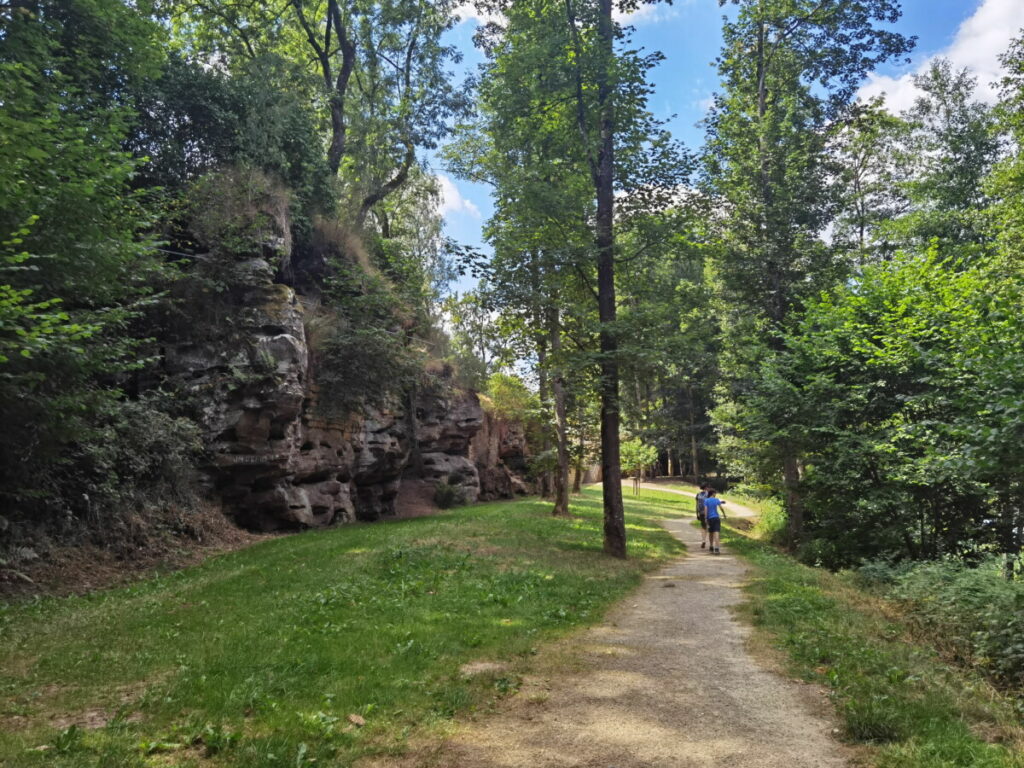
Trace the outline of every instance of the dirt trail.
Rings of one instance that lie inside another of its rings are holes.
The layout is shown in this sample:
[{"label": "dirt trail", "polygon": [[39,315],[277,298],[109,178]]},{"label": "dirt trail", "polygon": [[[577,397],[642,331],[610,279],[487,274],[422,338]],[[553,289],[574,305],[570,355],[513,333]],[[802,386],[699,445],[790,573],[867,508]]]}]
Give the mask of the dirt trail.
[{"label": "dirt trail", "polygon": [[[731,517],[748,518],[756,518],[757,513],[753,510],[730,500],[727,493],[721,495],[726,502],[724,510],[727,518]],[[658,483],[641,483],[641,489],[663,492],[688,497],[695,505],[695,492],[685,491],[667,487]],[[628,493],[627,486],[627,481],[623,481],[624,493]]]},{"label": "dirt trail", "polygon": [[498,712],[461,725],[445,743],[372,765],[447,768],[677,768],[735,766],[745,768],[837,768],[848,765],[846,750],[833,739],[819,689],[785,679],[758,666],[744,647],[749,630],[734,619],[730,609],[742,600],[740,587],[748,573],[745,565],[727,552],[715,557],[701,550],[699,534],[688,518],[668,522],[668,529],[687,544],[689,554],[646,579],[639,591],[610,613],[604,623],[560,643],[551,670],[526,679],[520,691],[501,705]]}]

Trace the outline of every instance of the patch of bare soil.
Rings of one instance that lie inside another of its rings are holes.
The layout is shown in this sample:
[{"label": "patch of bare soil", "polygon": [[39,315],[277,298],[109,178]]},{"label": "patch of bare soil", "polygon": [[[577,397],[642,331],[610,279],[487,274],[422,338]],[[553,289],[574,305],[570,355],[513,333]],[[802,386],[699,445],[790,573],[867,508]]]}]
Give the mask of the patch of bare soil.
[{"label": "patch of bare soil", "polygon": [[525,678],[518,693],[503,702],[495,713],[460,723],[444,741],[417,743],[406,756],[378,758],[360,763],[361,768],[687,768],[718,766],[753,768],[839,768],[849,765],[855,754],[835,740],[828,704],[820,689],[784,678],[760,665],[747,650],[749,629],[733,616],[748,572],[745,565],[727,552],[715,557],[700,549],[699,532],[686,519],[669,522],[669,529],[686,543],[690,554],[647,579],[638,592],[610,613],[604,623],[542,651],[537,669]]},{"label": "patch of bare soil", "polygon": [[480,661],[463,664],[460,668],[460,674],[465,677],[473,677],[483,675],[502,673],[509,669],[509,664],[501,662]]},{"label": "patch of bare soil", "polygon": [[58,595],[82,594],[135,581],[158,571],[176,570],[197,564],[212,556],[244,548],[281,534],[257,534],[239,528],[217,508],[210,506],[190,516],[190,535],[179,535],[163,532],[146,537],[143,544],[129,552],[119,552],[89,543],[73,546],[51,546],[37,559],[13,568],[0,568],[0,600],[22,599],[40,595]]},{"label": "patch of bare soil", "polygon": [[436,514],[440,511],[434,501],[435,486],[427,480],[412,478],[404,478],[401,483],[396,501],[396,513],[394,517],[389,519],[406,519]]},{"label": "patch of bare soil", "polygon": [[6,701],[0,699],[0,710],[31,708],[31,714],[0,716],[0,728],[12,732],[33,728],[45,721],[51,729],[64,730],[72,726],[85,730],[100,729],[119,718],[122,722],[131,723],[140,722],[143,718],[141,713],[136,711],[140,700],[155,680],[138,682],[110,689],[100,705],[81,710],[68,711],[62,701],[73,689],[62,685],[50,684]]}]

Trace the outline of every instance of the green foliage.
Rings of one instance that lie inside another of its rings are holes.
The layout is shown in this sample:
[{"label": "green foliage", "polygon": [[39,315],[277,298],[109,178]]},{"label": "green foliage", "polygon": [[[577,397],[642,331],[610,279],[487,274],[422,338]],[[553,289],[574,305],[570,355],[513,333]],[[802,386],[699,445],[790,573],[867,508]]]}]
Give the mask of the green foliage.
[{"label": "green foliage", "polygon": [[982,265],[964,269],[932,252],[924,256],[906,256],[865,269],[858,280],[809,305],[800,326],[787,336],[787,352],[763,364],[760,381],[744,402],[745,437],[768,442],[783,438],[803,446],[805,471],[803,485],[809,508],[807,558],[835,568],[883,554],[913,558],[972,553],[979,548],[1018,554],[1021,544],[1016,533],[1018,439],[1009,437],[1020,427],[1019,394],[1024,386],[1017,307],[1024,286],[1018,279]]},{"label": "green foliage", "polygon": [[536,394],[530,390],[519,376],[498,372],[488,377],[483,406],[500,418],[527,423],[534,421],[540,416],[540,403]]},{"label": "green foliage", "polygon": [[456,293],[446,298],[441,307],[452,327],[450,342],[452,361],[466,387],[481,391],[487,386],[488,378],[495,366],[495,349],[500,343],[492,314],[486,305],[482,295],[486,289],[485,284],[480,292],[468,292],[461,296]]},{"label": "green foliage", "polygon": [[366,406],[382,407],[403,396],[418,380],[423,368],[424,356],[422,350],[412,345],[413,340],[402,326],[402,304],[396,301],[392,287],[378,274],[368,273],[358,265],[339,261],[327,287],[334,312],[318,318],[310,336],[315,356],[319,394],[318,407],[323,414],[342,417]]},{"label": "green foliage", "polygon": [[290,192],[254,167],[239,166],[204,175],[189,189],[184,204],[188,230],[198,246],[229,262],[253,256],[278,256],[269,266],[276,267],[285,259],[291,247],[290,216]]},{"label": "green foliage", "polygon": [[434,503],[441,509],[449,509],[453,507],[465,505],[466,501],[464,495],[460,486],[452,483],[447,479],[440,481],[436,486],[433,497]]},{"label": "green foliage", "polygon": [[[851,587],[844,578],[803,566],[773,549],[727,529],[723,533],[725,544],[751,558],[758,569],[747,590],[751,601],[747,608],[757,631],[785,654],[791,670],[805,679],[827,687],[839,713],[846,739],[868,746],[870,763],[891,768],[914,768],[968,765],[989,768],[1018,768],[1021,759],[1012,742],[1019,721],[1011,701],[994,694],[976,675],[943,665],[928,646],[907,642],[907,626],[877,605],[877,600]],[[1012,741],[1008,744],[999,744],[1000,736]],[[983,739],[981,732],[999,736]]]},{"label": "green foliage", "polygon": [[884,567],[869,563],[857,570],[860,575],[887,584],[886,595],[899,602],[917,632],[937,645],[944,653],[960,662],[977,667],[999,683],[1013,690],[1024,690],[1024,581],[1004,578],[1005,559],[988,557],[974,568],[954,560],[913,564],[886,575]]},{"label": "green foliage", "polygon": [[991,175],[987,180],[987,192],[992,198],[992,205],[989,212],[993,235],[998,245],[1001,256],[1009,265],[1019,269],[1021,255],[1024,251],[1024,153],[1021,149],[1024,138],[1024,34],[1016,38],[1001,58],[1005,74],[1000,84],[1000,101],[995,110],[997,126],[1010,140],[1005,156],[996,164]]},{"label": "green foliage", "polygon": [[719,455],[734,473],[738,457],[747,478],[770,482],[786,500],[791,543],[801,537],[802,521],[798,485],[801,444],[788,424],[796,396],[766,419],[750,401],[761,390],[781,400],[795,392],[778,390],[777,382],[763,375],[762,362],[781,354],[785,329],[816,294],[845,279],[850,265],[841,248],[825,242],[820,235],[834,222],[845,191],[833,160],[836,149],[832,140],[860,110],[854,106],[854,95],[865,75],[881,63],[910,51],[914,41],[883,27],[901,15],[896,0],[873,0],[852,5],[841,0],[781,0],[770,2],[743,0],[735,17],[724,22],[722,54],[717,61],[723,87],[707,120],[708,137],[705,153],[708,194],[726,202],[723,214],[714,220],[721,244],[713,252],[724,340],[714,421],[721,434]]},{"label": "green foliage", "polygon": [[903,158],[902,179],[897,185],[907,202],[904,214],[880,225],[885,238],[900,247],[924,250],[934,241],[941,250],[954,247],[958,259],[966,259],[971,251],[983,253],[991,239],[986,232],[982,212],[988,203],[984,182],[1000,153],[1002,141],[996,131],[992,109],[974,98],[977,82],[966,70],[954,71],[949,61],[938,59],[923,75],[915,76],[914,82],[921,95],[903,116],[908,124],[899,151]]},{"label": "green foliage", "polygon": [[837,255],[817,237],[831,219],[836,191],[827,162],[828,138],[850,107],[854,93],[865,74],[882,62],[908,52],[914,41],[880,27],[899,18],[899,4],[891,0],[873,0],[853,6],[841,1],[784,0],[779,2],[742,2],[736,19],[725,23],[719,69],[725,88],[708,119],[707,165],[714,192],[730,201],[723,227],[724,248],[718,264],[727,299],[777,326],[802,299],[838,275]]},{"label": "green foliage", "polygon": [[[125,512],[119,505],[131,490],[118,482],[144,481],[150,470],[136,466],[103,478],[120,445],[107,446],[107,439],[132,429],[138,414],[122,404],[121,386],[144,364],[143,333],[134,325],[167,273],[144,230],[152,223],[143,196],[130,188],[140,163],[122,149],[131,126],[133,98],[159,70],[161,28],[146,15],[147,5],[129,7],[115,0],[76,1],[12,9],[5,23],[0,72],[0,233],[12,233],[0,247],[0,415],[5,427],[0,444],[0,497],[17,518],[42,527],[95,518],[94,511]],[[191,441],[184,435],[169,442],[182,447]]]},{"label": "green foliage", "polygon": [[[463,115],[468,105],[465,89],[460,89],[447,67],[461,58],[455,48],[442,42],[442,37],[455,23],[453,3],[418,0],[389,0],[385,2],[301,3],[279,0],[241,5],[225,0],[189,2],[169,2],[174,40],[186,58],[200,62],[218,59],[232,75],[257,73],[268,61],[286,73],[292,95],[271,96],[272,104],[305,103],[297,112],[314,115],[322,138],[307,147],[319,149],[325,166],[339,181],[344,220],[358,228],[374,222],[367,215],[385,210],[381,203],[403,189],[415,175],[418,149],[433,149],[449,131],[449,124]],[[270,111],[285,135],[298,142],[287,109]]]},{"label": "green foliage", "polygon": [[289,189],[296,200],[291,214],[297,230],[307,235],[313,214],[334,208],[333,191],[320,143],[316,114],[303,96],[306,76],[281,56],[268,55],[247,62],[231,75],[173,52],[168,58],[159,77],[149,81],[137,97],[137,114],[125,143],[136,157],[146,159],[132,182],[137,187],[160,187],[169,198],[209,173],[236,166],[258,169]]},{"label": "green foliage", "polygon": [[[228,766],[267,768],[294,764],[301,752],[307,764],[349,764],[361,756],[401,752],[407,740],[511,692],[541,643],[600,620],[608,607],[681,550],[679,545],[657,522],[680,512],[672,502],[627,502],[631,536],[629,561],[609,562],[600,546],[600,497],[590,492],[573,504],[573,518],[552,519],[547,505],[535,501],[471,506],[451,513],[380,526],[352,526],[275,539],[212,559],[203,565],[90,596],[0,606],[0,682],[9,701],[23,702],[21,726],[0,731],[0,762],[25,766],[141,765],[153,761],[185,766],[192,759]],[[71,739],[50,724],[57,713],[117,710],[129,690],[133,698],[123,717]],[[481,660],[506,662],[508,670],[470,678],[460,673],[463,664]],[[69,746],[65,756],[32,748],[61,740]],[[364,728],[346,728],[351,713],[365,718]]]},{"label": "green foliage", "polygon": [[658,451],[656,447],[644,444],[640,439],[635,438],[621,442],[621,464],[624,471],[634,473],[638,476],[658,459]]},{"label": "green foliage", "polygon": [[[1,284],[0,289],[0,365],[11,362],[12,358],[30,358],[53,349],[65,348],[78,341],[88,339],[99,327],[95,325],[82,325],[72,322],[70,316],[60,309],[61,299],[53,298],[37,301],[32,298],[37,289],[32,287],[16,288],[9,284]],[[40,258],[28,252],[16,250],[30,233],[36,217],[32,216],[26,225],[0,244],[3,249],[0,256],[0,279],[9,278],[16,281],[19,273],[36,269],[35,263]]]}]

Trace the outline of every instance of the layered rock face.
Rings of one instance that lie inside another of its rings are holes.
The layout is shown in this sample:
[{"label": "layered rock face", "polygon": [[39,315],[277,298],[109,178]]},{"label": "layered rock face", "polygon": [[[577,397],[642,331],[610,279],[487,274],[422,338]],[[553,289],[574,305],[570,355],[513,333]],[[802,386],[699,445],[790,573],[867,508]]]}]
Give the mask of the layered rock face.
[{"label": "layered rock face", "polygon": [[269,264],[256,269],[249,259],[237,275],[231,294],[240,297],[240,306],[230,308],[233,333],[199,342],[191,340],[165,346],[165,370],[200,406],[200,418],[205,429],[210,489],[243,526],[263,530],[316,527],[359,520],[367,521],[393,514],[402,477],[409,472],[412,441],[418,446],[423,477],[435,483],[445,480],[459,486],[466,501],[476,501],[481,490],[478,465],[469,458],[470,443],[485,421],[476,394],[454,391],[440,379],[435,391],[419,394],[414,404],[417,419],[409,420],[405,408],[397,402],[384,409],[368,407],[344,420],[323,418],[317,410],[318,396],[304,325],[304,304],[291,287],[274,282]]},{"label": "layered rock face", "polygon": [[524,429],[521,423],[508,421],[485,411],[481,429],[471,439],[468,456],[476,467],[480,485],[479,499],[484,500],[510,498],[515,495],[531,493],[532,489],[523,479],[527,470],[528,447]]},{"label": "layered rock face", "polygon": [[306,325],[316,308],[315,291],[300,296],[284,279],[306,290],[313,279],[297,279],[298,268],[290,260],[288,223],[263,211],[260,239],[243,255],[208,254],[197,257],[196,286],[203,286],[204,263],[221,287],[214,300],[198,290],[180,301],[186,320],[165,341],[163,366],[166,379],[191,402],[206,434],[208,487],[242,526],[264,530],[316,527],[359,520],[370,521],[393,513],[403,475],[417,474],[435,484],[444,481],[457,485],[468,502],[514,493],[502,470],[495,476],[487,462],[512,460],[517,440],[508,426],[486,431],[499,441],[494,452],[471,455],[473,441],[486,423],[477,395],[458,391],[441,374],[434,387],[419,393],[412,404],[413,415],[397,400],[382,408],[368,407],[341,420],[323,417]]},{"label": "layered rock face", "polygon": [[421,473],[424,478],[436,483],[444,481],[459,487],[462,497],[468,502],[476,502],[480,496],[480,479],[476,464],[469,458],[470,442],[484,423],[484,413],[475,393],[454,392],[449,394],[423,393],[416,398],[416,436],[422,465]]}]

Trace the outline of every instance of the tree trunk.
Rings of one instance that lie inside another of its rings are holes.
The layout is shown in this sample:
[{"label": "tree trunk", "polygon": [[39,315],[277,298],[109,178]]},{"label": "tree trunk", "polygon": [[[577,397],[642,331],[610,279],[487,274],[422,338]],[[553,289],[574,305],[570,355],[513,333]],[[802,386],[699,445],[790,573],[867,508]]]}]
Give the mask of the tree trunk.
[{"label": "tree trunk", "polygon": [[[538,364],[538,395],[541,403],[545,410],[549,400],[549,379],[547,369],[547,347],[546,340],[542,337],[538,337],[536,341]],[[552,473],[548,470],[543,470],[538,475],[538,491],[542,499],[551,496],[552,480]],[[551,449],[550,429],[546,427],[542,431],[541,453],[545,453]]]},{"label": "tree trunk", "polygon": [[554,475],[554,501],[553,516],[569,516],[569,477],[569,460],[565,390],[558,357],[561,345],[560,327],[557,307],[553,300],[547,312],[548,318],[551,351],[556,366],[551,383],[554,402],[557,444],[557,468]]},{"label": "tree trunk", "polygon": [[692,469],[695,482],[699,482],[699,453],[698,444],[696,438],[694,404],[694,397],[692,385],[688,385],[688,412],[690,432],[690,446]]},{"label": "tree trunk", "polygon": [[406,150],[401,164],[395,174],[386,182],[382,184],[364,198],[356,217],[356,224],[361,230],[364,225],[366,219],[373,206],[382,201],[396,190],[403,186],[408,179],[409,173],[415,161],[415,147],[410,140],[405,143]]},{"label": "tree trunk", "polygon": [[598,264],[598,296],[600,327],[601,371],[601,430],[604,518],[604,552],[616,557],[626,558],[626,537],[621,480],[619,430],[620,424],[619,401],[619,374],[617,356],[617,340],[615,336],[616,306],[614,275],[614,195],[613,191],[614,147],[614,108],[609,77],[613,56],[612,0],[601,0],[598,33],[604,61],[598,72],[597,94],[600,113],[600,141],[595,178],[597,204],[596,221],[596,244]]},{"label": "tree trunk", "polygon": [[580,411],[580,427],[578,445],[578,453],[575,464],[575,472],[572,490],[572,494],[579,494],[581,490],[582,477],[584,473],[585,455],[585,424],[584,420],[585,414],[584,410],[581,406]]},{"label": "tree trunk", "polygon": [[787,448],[783,460],[783,473],[785,504],[787,516],[788,547],[791,551],[795,551],[799,545],[803,536],[804,512],[799,487],[800,476],[798,460],[794,452]]}]

